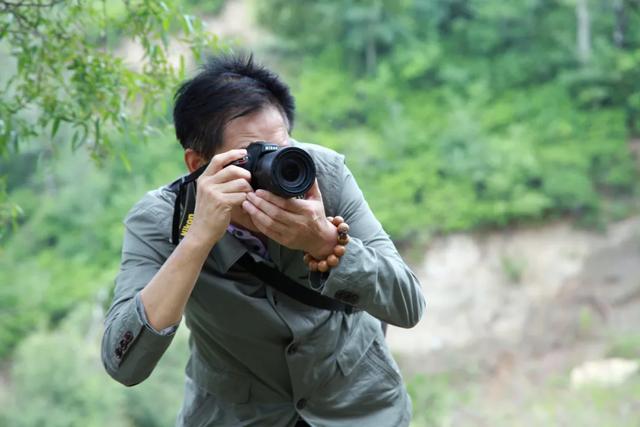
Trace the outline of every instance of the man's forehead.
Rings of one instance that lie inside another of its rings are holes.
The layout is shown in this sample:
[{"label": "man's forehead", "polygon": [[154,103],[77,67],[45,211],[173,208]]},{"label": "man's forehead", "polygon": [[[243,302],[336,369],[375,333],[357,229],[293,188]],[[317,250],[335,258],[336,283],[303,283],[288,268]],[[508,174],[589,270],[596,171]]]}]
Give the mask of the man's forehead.
[{"label": "man's forehead", "polygon": [[255,141],[266,141],[281,145],[288,144],[288,131],[286,119],[278,108],[271,106],[246,115],[238,117],[228,122],[225,126],[223,136],[223,151],[234,148],[242,148]]}]

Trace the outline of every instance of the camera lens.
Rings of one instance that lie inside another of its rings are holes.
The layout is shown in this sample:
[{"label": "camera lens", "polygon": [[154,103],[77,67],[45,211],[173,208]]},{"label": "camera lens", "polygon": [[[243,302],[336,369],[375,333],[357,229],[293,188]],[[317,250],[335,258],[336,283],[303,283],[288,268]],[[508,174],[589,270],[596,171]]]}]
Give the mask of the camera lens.
[{"label": "camera lens", "polygon": [[288,159],[283,161],[281,167],[281,172],[283,180],[289,183],[293,183],[297,181],[301,175],[301,172],[298,164]]},{"label": "camera lens", "polygon": [[276,152],[276,157],[273,162],[273,184],[278,187],[281,194],[285,194],[291,197],[302,195],[306,193],[313,184],[315,177],[315,166],[312,159],[306,151],[296,147],[286,147]]},{"label": "camera lens", "polygon": [[289,198],[304,195],[313,184],[316,176],[316,171],[314,162],[310,155],[304,150],[298,147],[287,146],[267,153],[261,156],[255,167],[252,171],[252,184],[256,189],[261,188],[269,191],[280,196]]}]

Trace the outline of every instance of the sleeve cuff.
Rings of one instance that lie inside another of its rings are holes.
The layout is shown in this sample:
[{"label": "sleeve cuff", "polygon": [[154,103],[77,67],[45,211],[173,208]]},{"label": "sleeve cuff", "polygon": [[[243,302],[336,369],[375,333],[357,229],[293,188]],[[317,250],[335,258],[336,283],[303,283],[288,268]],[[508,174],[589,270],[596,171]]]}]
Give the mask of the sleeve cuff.
[{"label": "sleeve cuff", "polygon": [[139,317],[141,322],[148,331],[156,335],[163,336],[168,336],[173,335],[176,331],[178,327],[179,323],[167,327],[159,331],[154,328],[148,321],[145,311],[144,306],[141,299],[140,292],[137,292],[134,298],[135,300],[136,311]]},{"label": "sleeve cuff", "polygon": [[375,291],[375,276],[376,260],[367,255],[363,243],[357,238],[351,237],[345,255],[341,258],[338,266],[330,270],[322,284],[321,293],[351,305],[360,306],[371,300]]}]

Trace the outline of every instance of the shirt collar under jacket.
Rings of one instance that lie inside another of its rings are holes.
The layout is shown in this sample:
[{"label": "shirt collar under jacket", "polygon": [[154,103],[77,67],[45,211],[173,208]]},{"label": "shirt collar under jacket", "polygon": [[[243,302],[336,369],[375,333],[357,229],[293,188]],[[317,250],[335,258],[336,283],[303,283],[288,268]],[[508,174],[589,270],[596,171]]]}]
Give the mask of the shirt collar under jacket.
[{"label": "shirt collar under jacket", "polygon": [[261,254],[248,250],[247,246],[240,239],[236,237],[227,229],[220,241],[214,245],[208,258],[206,262],[211,262],[216,270],[222,273],[227,273],[230,268],[247,252],[253,256],[256,261],[262,261],[271,266],[277,265],[280,261],[283,251],[290,251],[282,247],[272,240],[268,239],[266,247],[266,258]]},{"label": "shirt collar under jacket", "polygon": [[231,224],[227,228],[227,232],[232,234],[235,237],[241,241],[250,252],[260,255],[263,259],[269,259],[268,250],[266,245],[257,237],[250,231],[237,227]]}]

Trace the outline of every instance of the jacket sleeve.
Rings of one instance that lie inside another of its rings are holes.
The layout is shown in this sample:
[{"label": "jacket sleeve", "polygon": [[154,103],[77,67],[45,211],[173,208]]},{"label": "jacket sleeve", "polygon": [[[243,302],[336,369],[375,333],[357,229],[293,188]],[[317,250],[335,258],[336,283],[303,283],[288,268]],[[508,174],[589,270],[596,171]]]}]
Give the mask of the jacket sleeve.
[{"label": "jacket sleeve", "polygon": [[331,269],[321,289],[323,294],[353,305],[390,324],[405,328],[411,328],[417,324],[425,310],[425,303],[420,284],[415,275],[404,262],[389,237],[373,214],[354,178],[346,166],[342,163],[340,199],[337,203],[336,214],[342,216],[350,227],[350,238],[345,255],[340,260],[339,266]]},{"label": "jacket sleeve", "polygon": [[174,249],[168,239],[169,227],[166,210],[149,204],[154,202],[145,202],[144,198],[129,214],[125,220],[125,229],[120,270],[117,276],[113,301],[105,319],[105,329],[102,341],[102,360],[106,370],[113,378],[124,385],[130,386],[140,383],[148,377],[173,339],[177,325],[157,332],[148,324],[140,298],[139,292],[153,277]]}]

